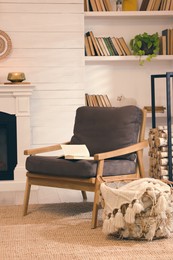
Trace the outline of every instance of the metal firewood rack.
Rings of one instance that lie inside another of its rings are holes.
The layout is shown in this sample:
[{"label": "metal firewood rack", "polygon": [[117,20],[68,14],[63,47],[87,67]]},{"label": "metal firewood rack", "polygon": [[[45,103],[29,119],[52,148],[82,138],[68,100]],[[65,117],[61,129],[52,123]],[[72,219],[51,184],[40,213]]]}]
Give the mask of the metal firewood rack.
[{"label": "metal firewood rack", "polygon": [[167,117],[167,121],[168,139],[168,166],[169,180],[172,181],[172,149],[171,130],[171,78],[173,78],[173,72],[166,72],[166,74],[163,74],[151,75],[151,96],[152,114],[152,128],[156,128],[156,122],[155,103],[155,79],[161,78],[165,78],[166,80],[166,103]]}]

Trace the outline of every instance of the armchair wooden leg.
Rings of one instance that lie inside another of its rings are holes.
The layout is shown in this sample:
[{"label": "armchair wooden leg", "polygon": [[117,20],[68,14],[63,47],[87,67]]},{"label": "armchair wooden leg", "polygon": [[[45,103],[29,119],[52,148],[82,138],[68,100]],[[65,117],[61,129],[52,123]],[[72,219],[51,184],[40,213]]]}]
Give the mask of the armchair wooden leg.
[{"label": "armchair wooden leg", "polygon": [[29,200],[30,195],[31,185],[29,182],[29,180],[27,176],[25,191],[24,197],[23,210],[23,215],[24,217],[27,213],[28,206]]},{"label": "armchair wooden leg", "polygon": [[92,229],[96,228],[97,224],[98,209],[99,205],[100,189],[100,184],[95,191],[94,200],[93,206],[92,217],[91,227]]},{"label": "armchair wooden leg", "polygon": [[92,219],[91,228],[96,228],[97,224],[98,209],[99,205],[100,191],[100,186],[101,182],[100,181],[100,177],[102,176],[104,164],[104,160],[100,160],[102,161],[99,161],[97,169],[97,174],[95,186],[95,191],[93,207],[92,215]]},{"label": "armchair wooden leg", "polygon": [[143,178],[145,177],[145,174],[143,162],[143,154],[141,150],[139,150],[138,152],[137,150],[138,157],[138,161],[139,167],[140,177]]},{"label": "armchair wooden leg", "polygon": [[87,196],[86,191],[81,191],[83,199],[85,202],[87,200]]}]

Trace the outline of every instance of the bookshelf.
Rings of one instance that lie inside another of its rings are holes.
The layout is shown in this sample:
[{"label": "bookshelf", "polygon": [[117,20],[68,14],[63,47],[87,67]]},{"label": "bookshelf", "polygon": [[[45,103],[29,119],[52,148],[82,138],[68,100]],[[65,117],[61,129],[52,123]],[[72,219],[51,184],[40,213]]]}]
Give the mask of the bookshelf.
[{"label": "bookshelf", "polygon": [[[139,58],[139,57],[131,55],[132,56],[85,56],[85,61],[86,63],[93,62],[111,62],[119,61],[122,62],[133,61],[138,62]],[[173,55],[159,55],[155,57],[154,57],[152,61],[173,61]],[[143,60],[145,60],[147,56],[143,56],[142,59]]]},{"label": "bookshelf", "polygon": [[[173,11],[123,11],[119,12],[115,11],[110,11],[112,12],[84,12],[85,22],[92,20],[93,23],[96,23],[96,21],[101,19],[104,21],[110,21],[110,19],[117,20],[120,24],[123,20],[123,23],[129,21],[129,19],[140,23],[143,19],[143,23],[148,23],[152,24],[152,22],[157,23],[158,19],[164,23],[166,27],[167,22],[167,20],[169,24],[172,23],[173,25]],[[94,60],[93,57],[85,57],[86,62],[87,61],[100,61],[137,61],[136,57],[113,57],[115,58],[109,57],[105,58],[101,57],[98,60],[96,56]],[[170,61],[168,60],[173,60],[173,56],[171,55],[159,55],[153,60],[165,60]],[[164,27],[163,26],[159,32],[160,36],[162,31]],[[143,57],[144,60],[147,57]]]},{"label": "bookshelf", "polygon": [[90,17],[96,17],[94,18],[101,17],[110,17],[117,18],[115,17],[123,18],[125,17],[130,18],[128,17],[136,19],[137,17],[142,18],[148,17],[153,18],[158,18],[156,17],[163,18],[171,18],[173,21],[173,11],[123,11],[119,12],[115,11],[112,11],[108,12],[84,12],[84,16],[86,19]]},{"label": "bookshelf", "polygon": [[[96,93],[101,92],[107,94],[110,98],[112,104],[116,106],[116,97],[123,94],[127,97],[133,97],[137,100],[140,107],[143,107],[151,104],[150,95],[150,75],[157,73],[164,73],[172,70],[173,60],[173,55],[158,55],[149,62],[145,61],[144,67],[139,65],[139,57],[131,55],[129,56],[84,56],[85,64],[85,90],[89,93],[95,91]],[[84,33],[91,31],[94,33],[95,37],[107,37],[112,36],[119,37],[123,36],[129,47],[130,38],[131,39],[137,34],[147,32],[151,34],[157,32],[161,35],[162,30],[169,28],[173,28],[173,11],[119,11],[121,12],[113,11],[109,11],[105,12],[84,12]],[[160,105],[165,106],[161,94],[157,99]],[[146,60],[146,55],[141,58]]]}]

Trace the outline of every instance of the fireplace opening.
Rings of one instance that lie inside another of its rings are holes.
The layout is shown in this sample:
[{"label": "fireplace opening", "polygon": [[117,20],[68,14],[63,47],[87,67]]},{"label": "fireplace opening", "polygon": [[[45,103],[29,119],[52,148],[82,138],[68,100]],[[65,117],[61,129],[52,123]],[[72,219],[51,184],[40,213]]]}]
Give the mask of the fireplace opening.
[{"label": "fireplace opening", "polygon": [[17,164],[17,143],[16,124],[16,117],[15,115],[7,114],[9,113],[0,112],[0,180],[14,180],[14,170]]}]

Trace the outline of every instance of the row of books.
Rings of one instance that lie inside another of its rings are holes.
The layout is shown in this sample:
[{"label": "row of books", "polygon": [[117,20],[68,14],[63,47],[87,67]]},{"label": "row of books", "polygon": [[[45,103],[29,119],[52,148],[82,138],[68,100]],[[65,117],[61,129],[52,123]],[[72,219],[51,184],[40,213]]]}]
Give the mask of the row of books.
[{"label": "row of books", "polygon": [[113,11],[113,10],[110,0],[84,0],[84,10],[87,11]]},{"label": "row of books", "polygon": [[[173,0],[143,0],[139,9],[139,11],[160,11],[167,10],[165,11],[172,10],[173,10]],[[110,0],[84,0],[84,10],[87,11],[113,11],[113,8]],[[126,11],[128,10],[126,7],[124,11]]]},{"label": "row of books", "polygon": [[160,37],[160,54],[163,55],[173,55],[173,29],[164,29],[166,30],[162,30],[162,35]]},{"label": "row of books", "polygon": [[140,11],[160,11],[167,10],[165,11],[172,10],[173,10],[173,0],[143,0],[140,7]]},{"label": "row of books", "polygon": [[92,31],[90,31],[85,34],[85,55],[88,56],[123,56],[132,55],[131,51],[125,41],[123,37],[118,38],[114,37],[95,37]]},{"label": "row of books", "polygon": [[85,94],[85,98],[86,104],[87,106],[98,107],[112,107],[111,103],[107,95],[93,95]]}]

